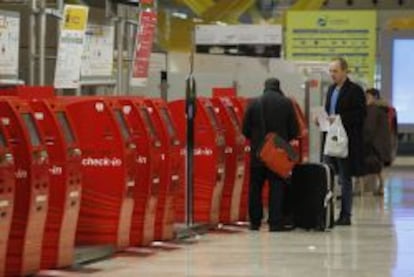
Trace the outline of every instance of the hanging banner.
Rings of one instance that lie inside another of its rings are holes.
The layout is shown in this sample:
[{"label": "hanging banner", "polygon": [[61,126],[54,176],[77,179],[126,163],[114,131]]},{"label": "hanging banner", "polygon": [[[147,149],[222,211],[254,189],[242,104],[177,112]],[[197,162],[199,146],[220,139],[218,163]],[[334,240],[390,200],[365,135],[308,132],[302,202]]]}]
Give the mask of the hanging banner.
[{"label": "hanging banner", "polygon": [[341,56],[347,59],[350,67],[351,74],[362,83],[372,86],[374,82],[375,68],[376,63],[377,25],[377,15],[375,11],[289,11],[287,15],[286,38],[286,57],[288,60],[305,61],[329,61],[336,56]]},{"label": "hanging banner", "polygon": [[0,10],[0,79],[18,79],[19,55],[19,51],[20,47],[19,45],[20,23],[20,16],[18,13]]},{"label": "hanging banner", "polygon": [[80,85],[80,77],[84,44],[88,18],[88,7],[76,5],[65,5],[64,12],[63,22],[61,23],[61,27],[56,65],[54,84],[56,88],[65,89],[77,89]]},{"label": "hanging banner", "polygon": [[114,26],[104,25],[88,24],[85,39],[82,61],[81,72],[81,79],[90,79],[109,78],[113,78],[114,40]]},{"label": "hanging banner", "polygon": [[154,37],[157,21],[157,16],[155,12],[151,11],[143,11],[140,13],[139,26],[136,36],[135,48],[133,60],[132,75],[130,81],[130,85],[132,86],[145,87],[148,79],[149,66]]}]

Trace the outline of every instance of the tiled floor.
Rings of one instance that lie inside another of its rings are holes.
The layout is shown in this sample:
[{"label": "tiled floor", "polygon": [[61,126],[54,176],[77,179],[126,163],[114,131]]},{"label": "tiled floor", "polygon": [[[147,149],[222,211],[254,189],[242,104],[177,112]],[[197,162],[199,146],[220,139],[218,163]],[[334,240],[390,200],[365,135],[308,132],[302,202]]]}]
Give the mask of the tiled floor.
[{"label": "tiled floor", "polygon": [[226,234],[209,234],[200,238],[195,245],[179,245],[179,249],[171,251],[159,250],[153,255],[147,257],[129,256],[118,257],[88,265],[79,272],[56,272],[56,276],[109,276],[113,277],[132,276],[147,276],[151,277],[164,276],[278,276],[332,276],[336,277],[347,276],[414,276],[414,170],[393,170],[388,175],[386,193],[384,198],[370,196],[356,197],[354,204],[354,223],[352,227],[336,227],[332,232],[322,233],[297,230],[289,233],[269,233],[264,229],[259,232],[251,232],[244,230],[240,233]]}]

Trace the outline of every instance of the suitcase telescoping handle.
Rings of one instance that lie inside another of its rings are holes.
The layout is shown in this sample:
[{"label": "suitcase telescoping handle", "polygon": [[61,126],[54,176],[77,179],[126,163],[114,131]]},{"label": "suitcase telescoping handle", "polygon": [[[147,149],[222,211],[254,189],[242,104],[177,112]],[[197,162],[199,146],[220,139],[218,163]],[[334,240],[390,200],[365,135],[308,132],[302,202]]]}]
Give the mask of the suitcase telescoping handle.
[{"label": "suitcase telescoping handle", "polygon": [[325,196],[324,202],[324,206],[326,210],[326,216],[325,225],[325,229],[329,229],[331,225],[331,213],[334,211],[332,211],[330,202],[332,201],[332,198],[334,198],[334,194],[330,186],[330,185],[332,178],[331,174],[332,175],[331,169],[328,164],[327,166],[326,163],[324,166],[326,170],[327,174],[326,173],[327,179],[327,183],[326,181],[327,187],[327,193]]}]

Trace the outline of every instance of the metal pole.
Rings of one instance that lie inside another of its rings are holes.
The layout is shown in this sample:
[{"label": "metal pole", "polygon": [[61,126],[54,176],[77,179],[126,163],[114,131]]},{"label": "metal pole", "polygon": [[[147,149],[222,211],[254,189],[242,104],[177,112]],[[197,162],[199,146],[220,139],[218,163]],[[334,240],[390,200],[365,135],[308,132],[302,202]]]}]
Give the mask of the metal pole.
[{"label": "metal pole", "polygon": [[196,93],[194,76],[191,73],[186,80],[186,104],[187,126],[187,131],[186,135],[187,139],[187,144],[186,175],[186,223],[187,227],[192,227],[194,223],[193,220],[193,203],[194,171],[194,129],[195,107],[196,102],[193,95]]},{"label": "metal pole", "polygon": [[137,30],[136,26],[132,24],[128,24],[127,27],[127,43],[128,63],[128,74],[126,80],[127,95],[128,94],[130,94],[130,89],[131,87],[129,81],[129,76],[131,76],[132,68],[133,62],[132,64],[135,45],[135,35]]},{"label": "metal pole", "polygon": [[61,13],[63,12],[64,0],[56,0],[56,8],[60,14]]},{"label": "metal pole", "polygon": [[123,84],[123,55],[124,47],[125,25],[125,20],[123,14],[123,10],[124,10],[122,6],[118,4],[117,8],[118,20],[117,42],[117,91],[117,95],[119,95],[124,91]]},{"label": "metal pole", "polygon": [[106,18],[112,18],[113,15],[112,10],[112,5],[110,0],[105,0],[105,14]]},{"label": "metal pole", "polygon": [[[64,0],[56,0],[56,10],[57,10],[59,14],[63,16],[64,8]],[[60,19],[62,20],[58,20],[57,35],[57,44],[55,45],[59,45],[60,35],[60,22],[64,20],[65,19]]]},{"label": "metal pole", "polygon": [[42,0],[41,2],[40,15],[40,30],[39,35],[40,39],[39,44],[39,84],[41,85],[45,85],[45,61],[46,39],[46,0]]},{"label": "metal pole", "polygon": [[35,66],[36,60],[35,62],[36,48],[36,21],[37,5],[37,1],[35,0],[31,0],[31,8],[29,22],[29,33],[28,31],[29,37],[29,54],[28,52],[29,60],[29,80],[28,84],[33,86],[35,83]]},{"label": "metal pole", "polygon": [[196,114],[196,85],[194,75],[194,32],[193,30],[193,45],[190,57],[190,72],[187,78],[186,83],[186,104],[187,126],[187,148],[186,171],[186,224],[188,228],[192,227],[194,223],[193,213],[194,197],[193,193],[194,183],[194,127],[194,121]]}]

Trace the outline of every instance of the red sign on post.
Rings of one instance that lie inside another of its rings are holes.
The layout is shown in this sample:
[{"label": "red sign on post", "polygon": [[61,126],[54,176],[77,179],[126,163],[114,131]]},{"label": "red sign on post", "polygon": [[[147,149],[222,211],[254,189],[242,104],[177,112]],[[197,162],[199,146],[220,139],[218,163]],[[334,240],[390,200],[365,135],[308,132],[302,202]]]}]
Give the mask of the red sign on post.
[{"label": "red sign on post", "polygon": [[[155,30],[157,22],[157,16],[156,12],[152,11],[142,11],[140,15],[139,26],[136,36],[136,45],[134,53],[133,65],[132,74],[130,82],[131,86],[145,86],[148,78],[148,74],[150,58],[152,50],[153,43]],[[147,3],[150,0],[146,0]]]},{"label": "red sign on post", "polygon": [[153,4],[153,0],[141,0],[140,3],[143,4],[149,4],[149,5]]}]

